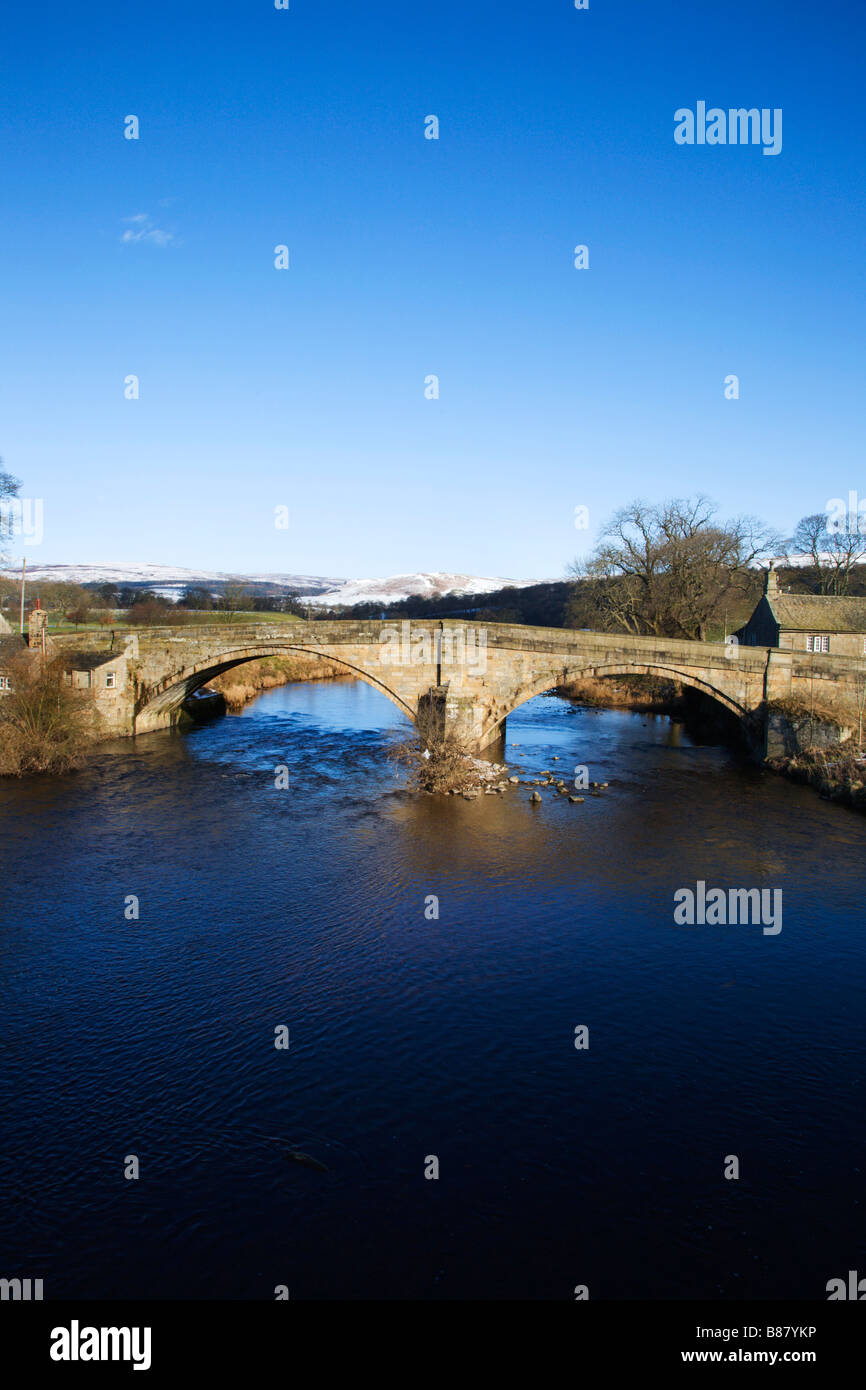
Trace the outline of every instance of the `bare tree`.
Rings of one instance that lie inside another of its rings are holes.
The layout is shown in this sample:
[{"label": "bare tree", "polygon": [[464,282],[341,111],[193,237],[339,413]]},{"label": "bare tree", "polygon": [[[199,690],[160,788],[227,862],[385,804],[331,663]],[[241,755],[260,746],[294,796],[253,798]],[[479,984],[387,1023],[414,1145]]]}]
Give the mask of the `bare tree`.
[{"label": "bare tree", "polygon": [[787,545],[785,558],[790,561],[794,561],[807,556],[810,564],[801,567],[804,578],[808,578],[821,592],[825,592],[822,586],[822,543],[827,529],[827,517],[820,512],[803,517],[798,524],[793,535]]},{"label": "bare tree", "polygon": [[67,620],[75,609],[87,608],[92,598],[92,594],[81,586],[58,581],[47,583],[43,581],[39,587],[38,594],[43,606],[51,613],[55,613],[63,620]]},{"label": "bare tree", "polygon": [[3,460],[0,458],[0,564],[4,563],[8,555],[8,544],[14,534],[14,514],[9,504],[17,497],[21,482],[3,470]]},{"label": "bare tree", "polygon": [[219,606],[222,610],[232,613],[244,611],[249,601],[249,593],[243,584],[236,582],[230,582],[225,584]]},{"label": "bare tree", "polygon": [[638,500],[617,511],[602,531],[597,549],[588,562],[572,566],[571,573],[583,581],[584,597],[603,626],[639,634],[704,640],[708,624],[728,597],[746,592],[754,581],[753,568],[760,559],[778,552],[781,539],[753,517],[742,517],[726,522],[718,521],[714,504],[702,494],[694,499],[678,499],[655,505]]},{"label": "bare tree", "polygon": [[833,587],[831,592],[838,595],[847,595],[850,591],[852,572],[866,557],[866,537],[855,531],[830,531],[830,559],[833,575]]},{"label": "bare tree", "polygon": [[819,593],[838,596],[849,594],[852,570],[866,558],[866,537],[858,528],[842,527],[830,520],[828,514],[817,513],[801,518],[786,548],[786,558],[793,560],[808,555],[809,563],[804,569],[804,578],[808,578]]}]

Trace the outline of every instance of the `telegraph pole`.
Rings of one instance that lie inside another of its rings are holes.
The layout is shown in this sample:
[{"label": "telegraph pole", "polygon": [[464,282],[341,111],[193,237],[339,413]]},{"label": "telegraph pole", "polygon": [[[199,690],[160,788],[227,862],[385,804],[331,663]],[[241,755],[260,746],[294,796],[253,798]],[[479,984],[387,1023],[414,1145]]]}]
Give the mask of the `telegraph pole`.
[{"label": "telegraph pole", "polygon": [[26,568],[26,556],[22,558],[21,598],[20,607],[20,632],[23,637],[24,631],[24,618],[25,596]]}]

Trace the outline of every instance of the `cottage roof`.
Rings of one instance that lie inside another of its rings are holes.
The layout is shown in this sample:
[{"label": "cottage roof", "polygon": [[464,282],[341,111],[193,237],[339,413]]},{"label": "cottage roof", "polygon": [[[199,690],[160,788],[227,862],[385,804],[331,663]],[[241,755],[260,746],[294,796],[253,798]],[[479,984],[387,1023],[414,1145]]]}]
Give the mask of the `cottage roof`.
[{"label": "cottage roof", "polygon": [[70,669],[77,671],[91,671],[116,660],[123,656],[123,652],[113,651],[104,651],[102,652],[78,652],[72,655],[69,662]]},{"label": "cottage roof", "polygon": [[0,666],[15,660],[28,653],[29,649],[24,639],[20,634],[4,635],[0,634]]},{"label": "cottage roof", "polygon": [[774,618],[782,630],[866,634],[866,597],[847,597],[812,595],[769,594],[766,598]]}]

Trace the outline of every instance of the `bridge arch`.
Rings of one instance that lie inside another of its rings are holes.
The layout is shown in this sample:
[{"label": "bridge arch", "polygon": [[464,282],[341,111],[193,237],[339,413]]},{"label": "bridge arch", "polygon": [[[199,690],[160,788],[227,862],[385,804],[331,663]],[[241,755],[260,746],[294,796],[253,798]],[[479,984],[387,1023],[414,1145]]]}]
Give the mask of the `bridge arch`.
[{"label": "bridge arch", "polygon": [[574,665],[570,664],[537,677],[522,689],[517,696],[508,702],[508,707],[501,710],[497,708],[484,734],[484,743],[492,741],[496,736],[496,732],[510,714],[527,702],[572,680],[583,678],[631,677],[644,675],[661,677],[695,689],[708,696],[741,720],[745,720],[749,712],[742,704],[724,691],[686,669],[654,663],[646,664],[617,662]]},{"label": "bridge arch", "polygon": [[601,677],[652,675],[674,680],[683,685],[688,686],[705,694],[739,717],[744,717],[747,711],[743,706],[724,691],[689,671],[657,664],[650,666],[623,664],[598,666],[592,668],[591,674]]},{"label": "bridge arch", "polygon": [[224,672],[255,660],[262,660],[292,653],[328,661],[345,668],[347,673],[364,682],[385,696],[414,723],[416,713],[397,693],[367,670],[339,654],[339,646],[335,651],[311,648],[295,643],[282,643],[231,649],[175,670],[151,685],[140,687],[136,701],[135,732],[146,732],[174,722],[183,700]]}]

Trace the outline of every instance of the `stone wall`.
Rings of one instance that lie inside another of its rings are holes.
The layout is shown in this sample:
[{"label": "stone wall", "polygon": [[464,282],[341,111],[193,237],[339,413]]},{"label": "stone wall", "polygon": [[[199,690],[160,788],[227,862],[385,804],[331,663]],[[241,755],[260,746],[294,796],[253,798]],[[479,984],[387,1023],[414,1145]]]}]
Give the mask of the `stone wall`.
[{"label": "stone wall", "polygon": [[[117,733],[143,732],[173,725],[185,698],[219,674],[246,661],[297,651],[329,658],[386,695],[411,720],[430,690],[444,692],[446,719],[467,738],[482,747],[499,737],[507,714],[532,697],[583,675],[599,678],[651,674],[702,690],[746,722],[752,732],[763,726],[767,703],[791,700],[827,709],[850,726],[866,673],[863,659],[805,654],[785,650],[493,624],[477,629],[466,623],[419,621],[400,623],[346,620],[337,622],[268,623],[171,627],[112,633],[112,646],[126,654],[129,676],[123,698],[108,714]],[[58,639],[58,644],[88,645],[78,637]],[[93,634],[102,647],[106,635]]]}]

